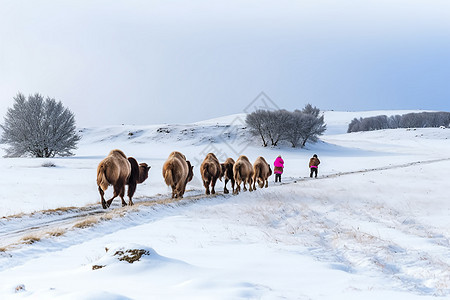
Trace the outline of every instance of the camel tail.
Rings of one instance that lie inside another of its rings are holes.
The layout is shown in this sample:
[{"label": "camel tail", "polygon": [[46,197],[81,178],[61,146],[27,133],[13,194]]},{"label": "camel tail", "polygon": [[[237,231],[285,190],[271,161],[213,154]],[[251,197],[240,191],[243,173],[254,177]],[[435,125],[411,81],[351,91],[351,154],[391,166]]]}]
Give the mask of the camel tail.
[{"label": "camel tail", "polygon": [[103,163],[99,165],[97,169],[97,185],[104,191],[107,189],[110,184],[106,176],[106,167]]},{"label": "camel tail", "polygon": [[242,165],[239,163],[238,163],[235,170],[236,171],[234,175],[236,181],[237,180],[242,180],[241,175],[240,169]]},{"label": "camel tail", "polygon": [[166,185],[171,186],[175,185],[174,184],[173,175],[172,171],[171,166],[168,166],[168,168],[166,168],[164,175],[164,177]]},{"label": "camel tail", "polygon": [[253,178],[257,178],[260,177],[261,170],[260,166],[256,166],[254,169],[254,171]]},{"label": "camel tail", "polygon": [[202,173],[203,178],[211,178],[212,176],[212,172],[208,169],[210,169],[210,164],[206,164],[206,165],[203,169],[203,175]]}]

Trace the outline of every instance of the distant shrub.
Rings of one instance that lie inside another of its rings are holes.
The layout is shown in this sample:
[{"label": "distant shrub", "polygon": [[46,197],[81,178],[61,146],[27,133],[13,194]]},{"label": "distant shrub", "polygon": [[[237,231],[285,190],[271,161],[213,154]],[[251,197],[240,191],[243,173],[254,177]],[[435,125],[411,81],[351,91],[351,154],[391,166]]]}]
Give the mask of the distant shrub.
[{"label": "distant shrub", "polygon": [[57,165],[52,162],[44,162],[42,165],[42,167],[46,167],[48,168],[57,167],[55,166]]},{"label": "distant shrub", "polygon": [[354,118],[349,124],[347,132],[370,131],[384,129],[407,128],[441,127],[442,126],[448,127],[450,124],[450,112],[422,112],[420,113],[410,113],[402,115],[395,115],[388,117],[385,115],[363,118]]}]

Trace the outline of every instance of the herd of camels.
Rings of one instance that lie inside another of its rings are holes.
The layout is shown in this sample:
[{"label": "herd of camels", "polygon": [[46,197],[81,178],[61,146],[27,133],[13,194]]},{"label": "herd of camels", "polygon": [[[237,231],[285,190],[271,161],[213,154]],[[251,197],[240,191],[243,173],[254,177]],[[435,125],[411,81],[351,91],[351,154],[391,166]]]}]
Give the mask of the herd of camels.
[{"label": "herd of camels", "polygon": [[[249,187],[249,191],[255,190],[257,181],[260,188],[268,187],[268,178],[273,174],[270,166],[262,156],[258,157],[252,166],[246,155],[242,155],[235,161],[231,158],[226,159],[225,163],[220,163],[216,156],[212,153],[208,153],[205,158],[200,167],[203,184],[206,190],[206,195],[215,194],[215,186],[218,179],[225,179],[224,193],[230,193],[226,186],[230,180],[233,194],[238,194],[242,188],[240,186],[243,182],[243,190],[246,191],[246,183]],[[129,205],[133,205],[132,198],[136,190],[137,184],[144,182],[148,177],[148,173],[151,167],[144,163],[138,164],[136,160],[132,157],[127,157],[121,150],[115,149],[110,152],[108,156],[99,163],[97,170],[97,182],[98,188],[101,198],[102,207],[106,210],[110,206],[114,198],[120,196],[123,206],[127,205],[124,199],[126,185],[128,185],[128,190],[127,195],[129,199]],[[172,188],[172,198],[182,198],[186,188],[187,183],[193,179],[193,167],[183,154],[177,151],[173,151],[163,165],[162,174],[166,184]],[[109,185],[112,185],[114,190],[112,199],[105,200],[104,194]]]}]

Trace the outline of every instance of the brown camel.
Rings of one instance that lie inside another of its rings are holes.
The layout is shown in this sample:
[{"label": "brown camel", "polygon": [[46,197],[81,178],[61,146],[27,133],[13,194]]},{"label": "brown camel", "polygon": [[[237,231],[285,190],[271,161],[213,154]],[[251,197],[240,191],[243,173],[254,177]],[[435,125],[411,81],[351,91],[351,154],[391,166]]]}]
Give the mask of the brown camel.
[{"label": "brown camel", "polygon": [[[132,157],[128,158],[126,156],[121,150],[115,149],[110,152],[107,157],[100,162],[97,169],[97,183],[99,192],[101,196],[102,207],[105,209],[109,207],[115,197],[120,196],[122,202],[122,206],[126,206],[127,204],[124,199],[125,190],[125,186],[128,185],[128,189],[129,205],[133,205],[132,198],[136,189],[137,183],[143,183],[147,178],[150,167],[145,162],[138,165],[136,160]],[[113,197],[106,201],[104,200],[104,194],[110,184],[114,189]]]},{"label": "brown camel", "polygon": [[262,156],[259,156],[255,161],[253,165],[254,174],[253,177],[253,189],[256,190],[256,186],[255,186],[257,181],[260,188],[266,187],[267,189],[268,185],[268,178],[272,175],[272,171],[270,166]]},{"label": "brown camel", "polygon": [[233,167],[235,163],[235,161],[231,158],[227,158],[225,162],[221,164],[222,174],[225,180],[224,183],[224,193],[228,195],[229,191],[226,186],[229,180],[230,182],[231,180],[232,190],[234,194],[235,192],[235,182],[233,172]]},{"label": "brown camel", "polygon": [[[206,192],[205,190],[206,195],[215,194],[215,186],[216,182],[222,175],[222,169],[218,159],[213,153],[208,153],[205,158],[200,167],[200,172],[202,177],[204,188],[205,186]],[[209,190],[211,185],[211,191]]]},{"label": "brown camel", "polygon": [[187,183],[192,180],[193,176],[193,167],[183,154],[177,151],[175,151],[170,154],[168,158],[164,164],[162,174],[164,178],[166,184],[172,188],[172,198],[182,198],[186,188]]},{"label": "brown camel", "polygon": [[241,155],[236,161],[233,167],[234,178],[236,183],[236,187],[235,194],[238,194],[240,191],[240,187],[241,181],[243,184],[243,191],[246,191],[247,189],[245,185],[247,182],[249,185],[249,192],[253,191],[252,184],[253,170],[253,166],[245,155]]}]

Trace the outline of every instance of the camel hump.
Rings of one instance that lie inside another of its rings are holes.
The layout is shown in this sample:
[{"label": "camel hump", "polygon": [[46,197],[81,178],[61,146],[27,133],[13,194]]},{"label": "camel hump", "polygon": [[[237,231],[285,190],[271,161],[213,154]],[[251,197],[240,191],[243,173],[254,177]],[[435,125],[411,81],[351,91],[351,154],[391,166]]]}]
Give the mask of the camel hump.
[{"label": "camel hump", "polygon": [[112,150],[111,150],[109,154],[109,155],[114,156],[120,156],[126,159],[127,159],[127,157],[122,150],[116,149]]},{"label": "camel hump", "polygon": [[267,164],[266,159],[265,161],[264,157],[260,156],[256,159],[255,163],[258,162],[262,162],[266,164]]},{"label": "camel hump", "polygon": [[186,159],[185,155],[178,151],[172,151],[174,152],[170,153],[169,158],[172,157],[176,157],[180,158],[184,160],[186,160]]},{"label": "camel hump", "polygon": [[208,153],[205,158],[205,160],[208,159],[212,159],[216,161],[218,161],[218,160],[214,153]]},{"label": "camel hump", "polygon": [[138,163],[136,159],[132,157],[129,157],[128,160],[131,166],[131,170],[130,175],[128,179],[128,184],[131,183],[137,182],[139,177],[139,167]]}]

